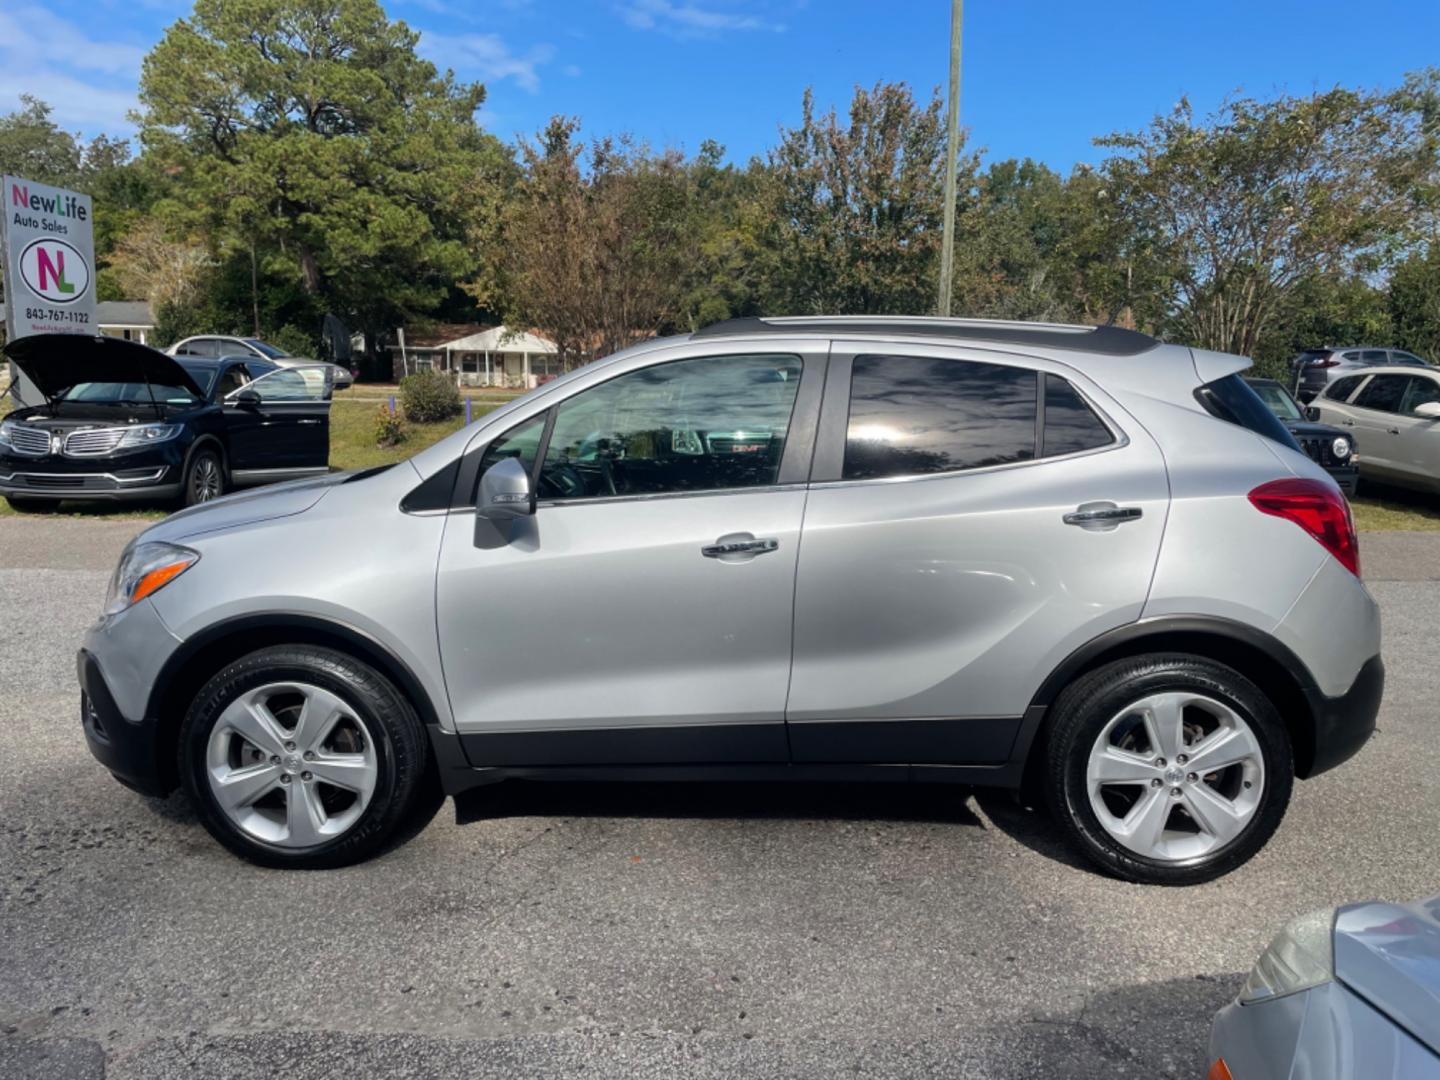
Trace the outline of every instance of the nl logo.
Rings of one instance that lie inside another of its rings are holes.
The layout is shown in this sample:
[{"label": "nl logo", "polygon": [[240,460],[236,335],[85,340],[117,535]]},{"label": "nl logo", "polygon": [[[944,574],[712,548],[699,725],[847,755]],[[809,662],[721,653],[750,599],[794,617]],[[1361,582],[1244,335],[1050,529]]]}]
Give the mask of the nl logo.
[{"label": "nl logo", "polygon": [[90,272],[86,259],[77,249],[64,241],[49,239],[38,239],[29,244],[21,253],[19,268],[20,276],[33,294],[54,304],[68,304],[84,296],[90,284]]}]

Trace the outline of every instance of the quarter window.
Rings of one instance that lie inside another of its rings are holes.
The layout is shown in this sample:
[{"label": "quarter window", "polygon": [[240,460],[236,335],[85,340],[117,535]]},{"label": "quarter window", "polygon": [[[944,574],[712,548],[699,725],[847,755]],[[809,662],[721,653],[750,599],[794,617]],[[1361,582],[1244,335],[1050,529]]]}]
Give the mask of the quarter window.
[{"label": "quarter window", "polygon": [[1347,376],[1337,380],[1326,389],[1324,395],[1328,400],[1345,401],[1355,390],[1360,383],[1364,381],[1365,376]]},{"label": "quarter window", "polygon": [[633,371],[583,392],[559,405],[541,471],[538,492],[553,498],[587,498],[749,488],[776,484],[802,368],[801,359],[787,355],[737,355],[674,361]]},{"label": "quarter window", "polygon": [[1047,373],[1044,377],[1045,391],[1045,413],[1041,456],[1046,457],[1075,453],[1108,445],[1114,441],[1113,435],[1078,392],[1066,379]]},{"label": "quarter window", "polygon": [[1035,458],[1037,379],[1035,371],[1001,365],[945,359],[861,355],[853,360],[851,395],[843,476],[846,480],[929,474],[1005,464]]},{"label": "quarter window", "polygon": [[1406,375],[1375,375],[1352,403],[1357,406],[1391,413],[1399,411],[1400,403],[1409,379]]},{"label": "quarter window", "polygon": [[527,472],[532,474],[544,428],[545,414],[538,416],[513,427],[491,443],[482,457],[479,469],[480,476],[496,463],[508,458],[519,459]]}]

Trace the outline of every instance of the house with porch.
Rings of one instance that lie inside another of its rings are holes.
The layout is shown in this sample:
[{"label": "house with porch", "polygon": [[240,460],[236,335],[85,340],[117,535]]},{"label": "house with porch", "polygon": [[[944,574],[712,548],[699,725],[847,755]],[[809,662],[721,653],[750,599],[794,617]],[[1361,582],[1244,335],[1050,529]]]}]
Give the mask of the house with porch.
[{"label": "house with porch", "polygon": [[420,370],[438,370],[452,373],[460,385],[529,389],[562,372],[563,366],[557,346],[549,340],[526,330],[476,324],[439,324],[424,332],[406,332],[401,346],[399,333],[388,347],[395,380]]}]

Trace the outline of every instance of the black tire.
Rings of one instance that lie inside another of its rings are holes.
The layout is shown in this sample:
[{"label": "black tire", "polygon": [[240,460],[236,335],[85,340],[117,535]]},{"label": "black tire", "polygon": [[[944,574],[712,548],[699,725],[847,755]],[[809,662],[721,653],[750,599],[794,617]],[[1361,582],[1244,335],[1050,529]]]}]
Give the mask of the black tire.
[{"label": "black tire", "polygon": [[[1046,803],[1074,846],[1089,859],[1113,875],[1142,884],[1189,885],[1213,880],[1242,865],[1264,846],[1283,819],[1293,787],[1293,754],[1287,731],[1273,704],[1257,686],[1232,668],[1200,656],[1175,653],[1143,655],[1107,664],[1068,686],[1054,705],[1054,721],[1045,744],[1044,783]],[[1104,828],[1092,807],[1087,786],[1087,772],[1091,750],[1111,719],[1145,696],[1169,691],[1197,691],[1233,709],[1247,724],[1259,743],[1264,769],[1264,787],[1253,814],[1240,833],[1223,846],[1196,858],[1173,861],[1147,858],[1123,845]]]},{"label": "black tire", "polygon": [[[327,869],[358,863],[381,851],[425,800],[425,781],[435,779],[422,725],[412,705],[382,674],[345,653],[319,646],[285,645],[260,649],[228,665],[204,686],[191,704],[179,734],[179,776],[205,827],[225,848],[250,861],[270,868]],[[213,729],[227,706],[246,691],[275,681],[307,683],[339,696],[370,731],[379,773],[369,802],[353,825],[338,838],[298,850],[264,842],[239,828],[221,808],[212,791],[207,772],[207,749]]]},{"label": "black tire", "polygon": [[223,495],[225,488],[225,477],[223,463],[217,451],[207,445],[193,451],[186,463],[183,479],[181,497],[184,506],[194,506]]},{"label": "black tire", "polygon": [[21,496],[6,496],[6,501],[10,508],[18,512],[39,514],[52,513],[58,509],[59,500],[52,500],[29,498]]}]

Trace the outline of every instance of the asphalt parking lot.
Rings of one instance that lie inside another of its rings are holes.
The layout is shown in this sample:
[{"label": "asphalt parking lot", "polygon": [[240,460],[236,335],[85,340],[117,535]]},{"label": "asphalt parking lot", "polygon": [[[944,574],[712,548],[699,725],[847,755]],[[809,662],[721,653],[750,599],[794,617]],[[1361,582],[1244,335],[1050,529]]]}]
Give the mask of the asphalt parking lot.
[{"label": "asphalt parking lot", "polygon": [[488,1076],[1201,1077],[1209,1023],[1278,926],[1298,912],[1364,898],[1410,899],[1440,891],[1440,742],[1435,736],[1440,628],[1440,534],[1364,534],[1365,573],[1384,611],[1388,686],[1378,734],[1357,760],[1300,786],[1280,833],[1252,863],[1218,883],[1174,891],[1110,881],[1073,859],[1049,823],[998,794],[856,786],[553,787],[497,791],[485,819],[458,826],[448,804],[413,841],[360,868],[308,874],[263,871],[237,861],[209,839],[180,795],[159,803],[121,789],[87,754],[76,718],[73,648],[98,607],[116,554],[139,524],[62,518],[0,521],[0,1077],[484,1075]]}]

